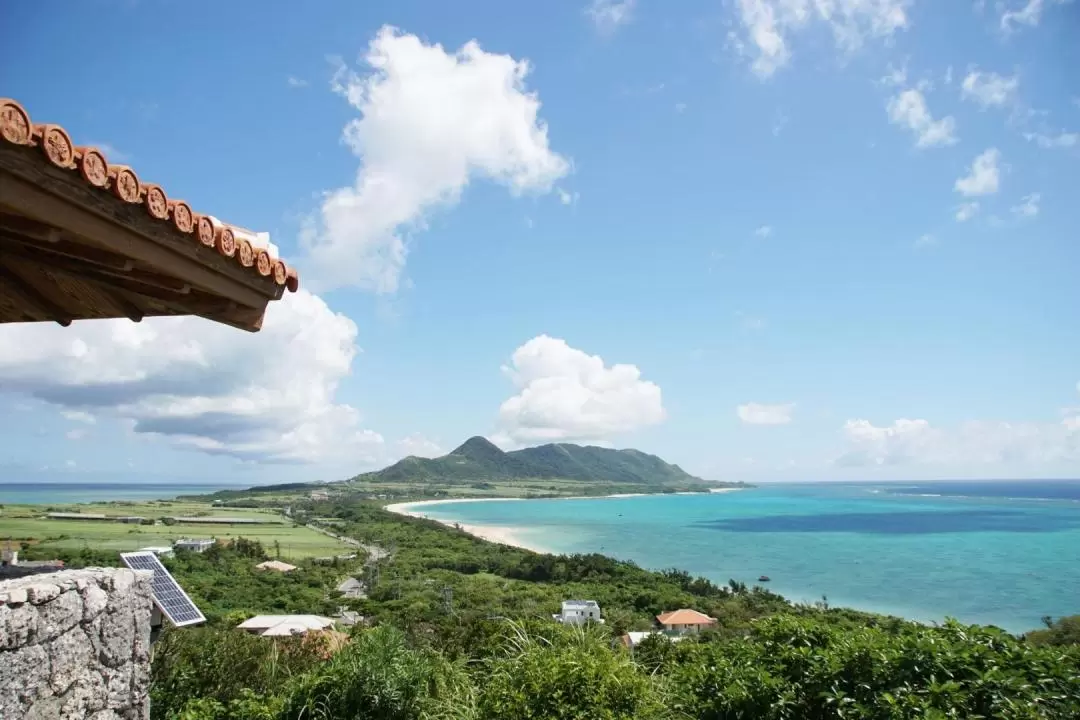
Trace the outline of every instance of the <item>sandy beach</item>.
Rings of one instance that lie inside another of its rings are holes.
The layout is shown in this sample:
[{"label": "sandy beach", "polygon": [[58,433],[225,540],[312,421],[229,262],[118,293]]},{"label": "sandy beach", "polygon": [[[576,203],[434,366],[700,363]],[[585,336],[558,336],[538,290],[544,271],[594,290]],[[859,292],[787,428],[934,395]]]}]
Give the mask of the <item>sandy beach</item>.
[{"label": "sandy beach", "polygon": [[426,500],[392,504],[384,507],[388,511],[407,516],[434,520],[446,526],[458,528],[474,536],[488,541],[542,553],[549,553],[549,550],[523,538],[521,530],[516,528],[458,523],[433,517],[419,509],[427,506],[471,502],[518,500],[523,498],[457,498],[441,500]]}]

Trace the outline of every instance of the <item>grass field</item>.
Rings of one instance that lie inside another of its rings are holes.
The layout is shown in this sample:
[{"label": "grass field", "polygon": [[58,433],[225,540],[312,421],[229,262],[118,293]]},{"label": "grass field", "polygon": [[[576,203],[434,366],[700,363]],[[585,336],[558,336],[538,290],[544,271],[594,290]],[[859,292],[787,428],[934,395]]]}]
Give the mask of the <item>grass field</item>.
[{"label": "grass field", "polygon": [[[180,538],[229,538],[242,537],[259,540],[268,548],[279,542],[282,558],[296,559],[352,552],[352,548],[327,536],[304,527],[295,527],[279,515],[267,511],[231,508],[215,508],[210,505],[191,502],[175,503],[150,501],[133,503],[96,503],[69,507],[82,512],[151,517],[207,515],[221,517],[257,517],[274,523],[255,525],[163,524],[139,525],[97,520],[59,520],[43,518],[45,506],[6,506],[0,513],[0,542],[10,539],[14,542],[29,541],[40,548],[75,549],[84,547],[128,551],[150,546],[165,546]],[[52,504],[50,508],[61,509]]]}]

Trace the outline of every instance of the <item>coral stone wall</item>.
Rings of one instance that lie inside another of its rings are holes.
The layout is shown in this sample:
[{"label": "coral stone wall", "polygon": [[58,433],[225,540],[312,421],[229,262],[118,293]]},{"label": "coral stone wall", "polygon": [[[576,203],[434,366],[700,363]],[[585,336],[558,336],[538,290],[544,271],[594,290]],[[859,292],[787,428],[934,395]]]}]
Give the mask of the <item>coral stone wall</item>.
[{"label": "coral stone wall", "polygon": [[119,720],[143,720],[149,716],[149,662],[151,609],[150,572],[116,568],[92,568],[31,576],[0,582],[0,717],[4,720]]}]

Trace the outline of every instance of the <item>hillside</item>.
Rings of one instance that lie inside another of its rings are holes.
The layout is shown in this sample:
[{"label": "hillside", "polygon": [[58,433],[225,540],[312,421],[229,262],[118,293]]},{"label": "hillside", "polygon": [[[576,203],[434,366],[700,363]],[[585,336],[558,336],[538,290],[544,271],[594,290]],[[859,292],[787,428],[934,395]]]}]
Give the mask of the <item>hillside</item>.
[{"label": "hillside", "polygon": [[584,485],[625,486],[651,490],[700,488],[706,485],[704,481],[655,456],[632,449],[617,450],[608,448],[560,443],[505,452],[483,437],[475,436],[447,455],[433,459],[408,457],[380,471],[359,475],[353,481],[379,483],[437,483],[449,485],[532,480],[551,480],[570,481]]}]

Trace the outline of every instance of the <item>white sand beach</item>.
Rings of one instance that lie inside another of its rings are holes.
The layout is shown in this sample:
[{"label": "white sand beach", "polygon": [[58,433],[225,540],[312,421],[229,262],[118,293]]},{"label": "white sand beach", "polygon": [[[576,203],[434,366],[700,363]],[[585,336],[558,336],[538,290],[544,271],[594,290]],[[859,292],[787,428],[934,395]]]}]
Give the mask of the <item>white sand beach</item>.
[{"label": "white sand beach", "polygon": [[471,502],[522,500],[522,498],[455,498],[417,501],[387,505],[385,510],[403,515],[433,520],[449,527],[455,527],[474,536],[488,541],[542,553],[550,553],[551,551],[523,538],[521,529],[508,527],[467,524],[433,517],[419,509],[427,506]]}]

